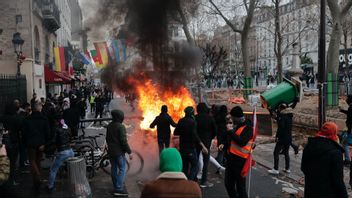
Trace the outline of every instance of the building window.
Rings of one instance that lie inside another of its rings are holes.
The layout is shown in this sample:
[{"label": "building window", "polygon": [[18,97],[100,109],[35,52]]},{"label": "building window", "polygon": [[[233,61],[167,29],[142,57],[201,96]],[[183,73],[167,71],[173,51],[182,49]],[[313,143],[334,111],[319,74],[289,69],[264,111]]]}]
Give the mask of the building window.
[{"label": "building window", "polygon": [[42,89],[42,79],[39,79],[39,88]]}]

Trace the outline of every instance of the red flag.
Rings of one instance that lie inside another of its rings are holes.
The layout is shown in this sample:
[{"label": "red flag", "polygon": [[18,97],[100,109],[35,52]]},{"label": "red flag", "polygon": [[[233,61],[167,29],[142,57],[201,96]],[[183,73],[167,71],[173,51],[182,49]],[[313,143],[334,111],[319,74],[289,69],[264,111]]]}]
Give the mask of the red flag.
[{"label": "red flag", "polygon": [[[246,160],[246,161],[242,170],[241,171],[241,175],[242,177],[246,177],[251,167],[254,166],[255,162],[252,158],[252,156],[251,152]],[[254,106],[253,115],[253,141],[254,143],[257,135],[257,119],[256,110],[256,106]],[[252,149],[251,150],[252,152]]]}]

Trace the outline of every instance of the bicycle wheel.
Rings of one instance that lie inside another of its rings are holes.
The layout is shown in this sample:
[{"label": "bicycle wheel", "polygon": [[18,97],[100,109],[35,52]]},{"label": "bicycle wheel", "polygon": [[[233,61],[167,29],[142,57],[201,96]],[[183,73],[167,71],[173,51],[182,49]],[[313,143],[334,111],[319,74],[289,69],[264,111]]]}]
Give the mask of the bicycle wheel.
[{"label": "bicycle wheel", "polygon": [[84,145],[80,147],[79,147],[76,152],[77,156],[80,156],[84,158],[86,162],[87,167],[90,166],[94,167],[92,155],[92,152],[94,156],[94,151],[92,147],[88,145]]},{"label": "bicycle wheel", "polygon": [[[111,174],[111,165],[110,160],[107,154],[105,155],[104,155],[100,161],[100,165],[99,166],[103,171],[105,173],[109,175]],[[130,167],[129,163],[126,159],[126,172],[128,172]]]},{"label": "bicycle wheel", "polygon": [[127,175],[136,175],[142,172],[142,171],[144,167],[144,160],[142,156],[139,152],[135,151],[132,151],[133,158],[131,161],[128,157],[127,162]]}]

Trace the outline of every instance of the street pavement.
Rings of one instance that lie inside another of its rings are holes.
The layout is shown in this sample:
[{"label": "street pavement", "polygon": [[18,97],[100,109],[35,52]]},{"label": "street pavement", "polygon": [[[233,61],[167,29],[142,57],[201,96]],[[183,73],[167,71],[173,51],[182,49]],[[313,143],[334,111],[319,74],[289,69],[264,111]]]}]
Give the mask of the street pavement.
[{"label": "street pavement", "polygon": [[[144,169],[140,174],[134,175],[127,174],[125,184],[130,197],[135,198],[139,197],[144,184],[156,178],[160,173],[158,169],[159,163],[157,145],[154,133],[148,133],[139,129],[139,125],[141,113],[137,110],[132,112],[130,106],[126,104],[123,98],[118,98],[111,102],[111,109],[118,108],[124,111],[126,118],[124,122],[127,129],[130,144],[132,149],[141,153],[144,159]],[[262,198],[301,197],[303,190],[303,186],[295,179],[282,174],[276,177],[268,174],[267,170],[272,167],[272,144],[261,144],[255,150],[255,154],[254,159],[258,162],[252,169],[250,180],[250,197],[257,198]],[[56,190],[53,194],[49,194],[42,190],[40,194],[35,194],[31,189],[31,175],[27,173],[18,173],[18,181],[21,185],[13,186],[7,185],[0,187],[0,197],[19,197],[23,198],[32,197],[69,197],[70,194],[67,189],[67,174],[63,173],[59,174],[56,185]],[[101,170],[97,170],[95,177],[89,179],[93,198],[104,198],[112,197],[113,188],[112,187],[111,177]],[[210,163],[209,174],[209,182],[213,183],[214,187],[203,188],[202,193],[204,198],[224,198],[228,197],[224,186],[224,181],[223,174],[217,174],[215,169]],[[97,126],[92,123],[86,123],[86,135],[105,133],[105,128],[101,126]],[[44,167],[43,178],[47,178],[50,160],[46,159],[41,163]],[[293,172],[292,175],[295,175],[297,171],[296,158],[293,158],[291,163]],[[103,137],[98,139],[99,145],[105,141]],[[280,159],[280,166],[284,161]],[[301,178],[298,172],[296,177]],[[89,114],[89,118],[94,117]],[[104,126],[108,122],[103,122]],[[214,150],[211,155],[215,155]]]}]

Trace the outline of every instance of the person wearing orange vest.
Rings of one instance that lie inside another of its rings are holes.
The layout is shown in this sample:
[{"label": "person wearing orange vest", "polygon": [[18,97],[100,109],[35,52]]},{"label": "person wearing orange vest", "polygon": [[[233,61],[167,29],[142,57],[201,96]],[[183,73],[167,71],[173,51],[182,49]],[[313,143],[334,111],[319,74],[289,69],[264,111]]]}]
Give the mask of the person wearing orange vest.
[{"label": "person wearing orange vest", "polygon": [[226,140],[219,145],[219,149],[226,151],[226,159],[225,182],[225,186],[228,194],[230,198],[247,198],[248,196],[246,190],[246,178],[241,176],[241,172],[250,153],[252,149],[253,143],[253,130],[249,122],[245,119],[242,108],[237,106],[230,110],[231,119],[227,119],[226,123],[227,129],[227,136]]}]

